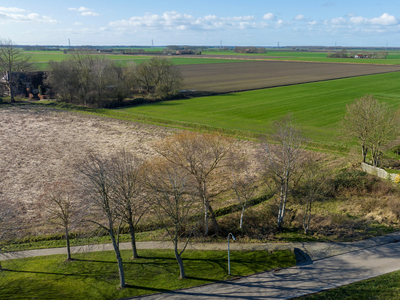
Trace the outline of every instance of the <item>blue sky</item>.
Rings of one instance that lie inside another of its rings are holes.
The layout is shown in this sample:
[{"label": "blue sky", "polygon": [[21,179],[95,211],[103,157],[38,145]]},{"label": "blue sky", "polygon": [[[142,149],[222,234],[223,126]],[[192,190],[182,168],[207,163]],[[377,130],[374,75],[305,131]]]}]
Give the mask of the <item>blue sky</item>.
[{"label": "blue sky", "polygon": [[97,1],[64,1],[22,0],[6,1],[0,0],[0,39],[10,39],[17,44],[46,45],[67,45],[70,38],[72,45],[151,45],[152,39],[155,45],[219,45],[221,40],[223,45],[251,46],[276,46],[278,42],[283,46],[302,45],[347,46],[368,46],[383,47],[387,45],[400,47],[400,4],[398,0],[356,1],[313,0],[303,1],[262,1],[258,0],[246,1],[231,0],[227,1],[208,0],[194,1],[165,0]]}]

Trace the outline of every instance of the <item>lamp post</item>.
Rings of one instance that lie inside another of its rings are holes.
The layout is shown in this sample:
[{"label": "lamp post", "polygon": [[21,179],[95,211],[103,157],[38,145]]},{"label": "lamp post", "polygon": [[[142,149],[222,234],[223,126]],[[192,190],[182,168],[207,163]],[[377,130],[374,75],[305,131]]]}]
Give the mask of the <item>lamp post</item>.
[{"label": "lamp post", "polygon": [[235,240],[235,238],[232,233],[229,233],[227,238],[228,248],[228,275],[231,275],[230,260],[230,249],[229,247],[230,237],[231,235],[234,242]]}]

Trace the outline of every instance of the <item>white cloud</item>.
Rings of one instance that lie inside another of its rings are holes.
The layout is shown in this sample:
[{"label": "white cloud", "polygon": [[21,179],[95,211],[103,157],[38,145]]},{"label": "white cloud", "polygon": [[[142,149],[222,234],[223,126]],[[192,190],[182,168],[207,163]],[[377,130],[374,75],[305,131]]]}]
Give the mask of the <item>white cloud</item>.
[{"label": "white cloud", "polygon": [[82,12],[90,11],[93,10],[82,6],[78,8],[68,8],[68,10]]},{"label": "white cloud", "polygon": [[335,18],[330,21],[331,24],[337,25],[346,24],[347,22],[347,20],[346,19],[342,17],[337,17],[339,18]]},{"label": "white cloud", "polygon": [[72,11],[76,11],[81,13],[78,15],[85,16],[98,16],[100,15],[92,10],[94,9],[90,9],[82,6],[78,8],[68,8],[68,10]]},{"label": "white cloud", "polygon": [[86,11],[88,12],[82,12],[81,15],[84,16],[99,16],[99,14],[91,11]]},{"label": "white cloud", "polygon": [[221,20],[226,21],[252,21],[257,19],[253,16],[238,16],[240,17],[234,16],[236,17],[222,17]]},{"label": "white cloud", "polygon": [[79,22],[75,22],[74,25],[79,26],[83,25],[83,23]]},{"label": "white cloud", "polygon": [[380,17],[370,18],[359,17],[361,16],[354,17],[354,16],[350,18],[350,22],[355,24],[357,25],[361,24],[372,25],[379,25],[386,26],[395,25],[399,23],[398,19],[394,16],[387,13],[383,13]]},{"label": "white cloud", "polygon": [[15,7],[7,7],[9,8],[4,7],[0,7],[0,12],[7,13],[22,13],[26,11],[26,10]]},{"label": "white cloud", "polygon": [[266,13],[265,15],[264,13],[263,19],[266,20],[275,20],[276,18],[276,16],[272,13]]},{"label": "white cloud", "polygon": [[0,19],[4,21],[20,22],[37,23],[58,23],[60,22],[47,16],[36,14],[38,13],[30,13],[26,10],[14,7],[7,8],[3,7],[0,7]]},{"label": "white cloud", "polygon": [[243,29],[260,28],[265,26],[264,24],[256,22],[256,16],[246,16],[218,17],[215,15],[207,15],[203,17],[196,18],[188,14],[182,14],[175,11],[169,11],[160,15],[156,14],[146,14],[142,16],[134,16],[127,20],[119,20],[114,22],[110,22],[109,26],[123,30],[133,30],[139,28],[153,30],[178,30],[182,31],[193,30],[207,30],[230,29]]},{"label": "white cloud", "polygon": [[302,21],[305,20],[305,16],[301,14],[300,14],[296,16],[295,15],[294,20],[298,21]]}]

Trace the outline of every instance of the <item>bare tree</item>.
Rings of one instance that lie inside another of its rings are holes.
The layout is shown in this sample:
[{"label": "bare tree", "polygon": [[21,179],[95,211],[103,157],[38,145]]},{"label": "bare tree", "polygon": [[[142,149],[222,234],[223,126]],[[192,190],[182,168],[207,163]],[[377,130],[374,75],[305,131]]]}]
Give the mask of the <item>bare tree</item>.
[{"label": "bare tree", "polygon": [[173,65],[171,60],[166,58],[153,58],[148,61],[143,62],[138,65],[132,65],[128,67],[125,73],[128,81],[133,82],[135,86],[143,88],[147,92],[151,92],[163,97],[171,93],[176,93],[180,90],[182,83],[182,76],[179,70]]},{"label": "bare tree", "polygon": [[58,94],[62,101],[75,102],[86,105],[91,104],[97,104],[98,107],[105,107],[113,102],[121,102],[125,96],[125,88],[123,84],[123,78],[122,69],[113,61],[104,57],[100,57],[89,54],[78,54],[73,55],[72,60],[60,62],[50,62],[50,67],[51,71],[46,81],[53,91]]},{"label": "bare tree", "polygon": [[323,199],[324,195],[324,186],[328,177],[326,169],[323,169],[322,164],[318,159],[316,153],[309,153],[303,165],[301,173],[301,177],[300,181],[298,185],[302,189],[297,192],[301,198],[301,200],[305,207],[304,211],[303,220],[303,225],[304,233],[307,234],[309,233],[312,210],[313,204],[317,201]]},{"label": "bare tree", "polygon": [[140,160],[131,153],[124,150],[120,150],[111,157],[112,169],[112,178],[114,189],[112,197],[117,205],[117,212],[125,223],[129,225],[129,231],[131,238],[132,250],[134,259],[138,258],[135,234],[137,226],[143,215],[149,207],[149,203],[145,201],[144,176],[142,166],[142,161]]},{"label": "bare tree", "polygon": [[346,114],[343,118],[341,122],[341,133],[343,137],[352,138],[356,139],[361,146],[361,150],[363,162],[366,162],[366,156],[368,152],[368,139],[372,130],[372,124],[371,120],[376,110],[378,105],[378,100],[374,99],[372,95],[365,95],[365,96],[355,99],[353,103],[346,105]]},{"label": "bare tree", "polygon": [[369,149],[371,149],[373,160],[373,165],[377,166],[379,154],[382,149],[382,146],[395,136],[397,129],[398,120],[397,115],[394,111],[385,104],[380,102],[371,95],[366,95],[357,99],[351,104],[346,106],[346,114],[342,120],[341,127],[343,136],[357,139],[361,147],[363,162],[366,162],[366,157]]},{"label": "bare tree", "polygon": [[385,103],[378,102],[376,105],[376,109],[371,117],[371,130],[368,137],[368,143],[371,149],[372,159],[373,164],[376,168],[378,166],[379,158],[381,154],[383,146],[398,135],[399,123],[398,113],[390,107]]},{"label": "bare tree", "polygon": [[[186,248],[190,239],[192,231],[188,236],[182,250],[178,251],[178,242],[184,227],[188,222],[190,217],[193,213],[193,207],[196,200],[196,182],[191,180],[191,176],[177,165],[164,160],[163,162],[159,160],[149,166],[147,174],[148,178],[147,182],[151,192],[153,203],[153,207],[168,233],[174,245],[174,254],[179,266],[180,274],[181,279],[185,278],[185,272],[182,259],[182,255]],[[170,228],[170,223],[174,225]]]},{"label": "bare tree", "polygon": [[0,78],[6,86],[8,88],[11,99],[11,102],[15,102],[14,97],[14,89],[17,84],[17,73],[26,72],[32,69],[31,68],[30,57],[21,53],[21,51],[17,48],[15,46],[10,39],[8,40],[0,40]]},{"label": "bare tree", "polygon": [[[207,134],[203,134],[186,131],[177,134],[158,143],[156,151],[170,162],[180,167],[194,177],[197,183],[198,193],[202,200],[204,207],[204,234],[207,236],[209,232],[209,226],[208,221],[210,216],[216,231],[220,230],[213,210],[211,205],[210,200],[225,189],[220,185],[219,189],[213,194],[210,193],[210,185],[212,185],[212,176],[219,170],[226,168],[231,162],[229,156],[232,152],[235,144],[232,139],[219,135]],[[222,178],[220,178],[220,183],[222,182]]]},{"label": "bare tree", "polygon": [[231,166],[231,178],[232,188],[234,192],[236,197],[242,208],[240,219],[240,228],[243,235],[243,222],[245,211],[247,207],[248,201],[252,199],[256,190],[257,186],[256,187],[257,176],[251,172],[249,168],[250,162],[246,159],[237,157],[234,162]]},{"label": "bare tree", "polygon": [[74,65],[71,61],[66,61],[58,62],[50,61],[49,64],[50,71],[46,79],[46,84],[50,86],[53,92],[57,94],[61,100],[61,101],[73,103],[76,98],[77,89],[79,85],[77,73],[78,72]]},{"label": "bare tree", "polygon": [[[7,245],[20,236],[20,234],[23,229],[23,218],[22,216],[25,210],[25,208],[23,204],[19,202],[12,202],[5,198],[5,196],[0,189],[0,255],[6,255],[9,251]],[[2,269],[0,261],[0,270]]]},{"label": "bare tree", "polygon": [[[100,155],[91,153],[82,161],[78,167],[78,169],[82,175],[83,174],[87,181],[87,186],[92,205],[91,209],[98,213],[98,217],[90,219],[90,221],[107,231],[112,241],[118,264],[120,283],[121,288],[125,288],[125,281],[123,265],[119,245],[119,232],[123,221],[118,214],[118,207],[113,200],[112,195],[114,191],[112,175],[111,168],[112,170],[111,164],[109,160]],[[100,221],[103,219],[107,220],[104,222]]]},{"label": "bare tree", "polygon": [[274,122],[272,138],[274,145],[264,143],[264,147],[267,160],[267,170],[268,174],[274,180],[279,191],[279,200],[277,222],[278,229],[281,230],[283,221],[285,215],[286,207],[290,186],[290,182],[293,178],[298,167],[301,162],[304,151],[304,140],[299,129],[294,122],[293,117],[289,114],[281,120]]},{"label": "bare tree", "polygon": [[83,221],[86,214],[85,204],[79,196],[74,184],[63,182],[56,182],[46,187],[42,196],[38,201],[38,206],[39,210],[46,221],[58,227],[64,228],[67,250],[67,261],[72,259],[71,255],[69,235],[70,231],[72,230]]}]

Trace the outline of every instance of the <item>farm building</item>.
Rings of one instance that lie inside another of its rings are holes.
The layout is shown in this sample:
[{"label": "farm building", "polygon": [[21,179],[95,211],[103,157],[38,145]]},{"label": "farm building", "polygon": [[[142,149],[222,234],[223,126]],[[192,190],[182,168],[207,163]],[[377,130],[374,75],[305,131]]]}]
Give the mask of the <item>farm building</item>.
[{"label": "farm building", "polygon": [[[25,73],[15,72],[10,75],[14,78],[16,84],[13,88],[13,95],[23,95],[27,97],[31,95],[28,94],[38,94],[39,85],[43,86],[43,82],[46,77],[45,73],[41,71],[37,72],[33,72]],[[1,95],[9,95],[9,91],[5,84],[6,82],[6,76],[10,76],[7,74],[0,79]]]}]

